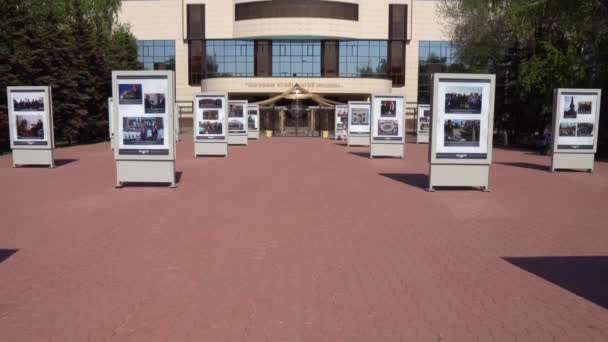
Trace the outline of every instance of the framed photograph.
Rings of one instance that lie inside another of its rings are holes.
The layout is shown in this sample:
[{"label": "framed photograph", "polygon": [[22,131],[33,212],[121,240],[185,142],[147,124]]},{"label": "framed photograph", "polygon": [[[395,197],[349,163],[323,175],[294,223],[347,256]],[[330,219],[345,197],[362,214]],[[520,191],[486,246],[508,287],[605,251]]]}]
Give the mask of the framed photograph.
[{"label": "framed photograph", "polygon": [[351,125],[356,126],[362,126],[369,125],[369,109],[365,108],[357,108],[353,110],[351,124]]},{"label": "framed photograph", "polygon": [[202,120],[208,121],[211,120],[219,120],[219,110],[203,110],[202,113]]},{"label": "framed photograph", "polygon": [[223,135],[223,122],[211,121],[199,121],[198,131],[198,135]]},{"label": "framed photograph", "polygon": [[17,113],[18,112],[44,112],[45,110],[43,93],[35,92],[37,93],[29,93],[25,92],[23,93],[13,93],[13,111]]},{"label": "framed photograph", "polygon": [[128,84],[124,83],[119,85],[119,105],[141,105],[143,100],[142,95],[142,84]]},{"label": "framed photograph", "polygon": [[16,139],[21,140],[44,140],[44,115],[20,114],[16,114],[15,117],[16,126],[16,130],[17,134]]},{"label": "framed photograph", "polygon": [[252,104],[248,109],[248,114],[247,119],[248,129],[252,131],[257,131],[258,129],[258,122],[259,118],[258,117],[259,111],[256,104],[255,108]]},{"label": "framed photograph", "polygon": [[244,106],[241,104],[229,104],[229,108],[228,117],[231,118],[243,118],[244,116]]},{"label": "framed photograph", "polygon": [[571,91],[564,91],[557,95],[557,106],[555,120],[557,120],[556,128],[557,132],[555,133],[556,139],[556,150],[574,150],[589,151],[595,148],[596,141],[595,137],[596,121],[596,112],[599,101],[599,97],[595,94],[591,92],[588,93],[583,90],[575,90]]},{"label": "framed photograph", "polygon": [[243,120],[233,119],[229,119],[228,124],[228,129],[231,131],[240,131],[244,130],[245,127],[242,121]]},{"label": "framed photograph", "polygon": [[163,117],[123,117],[121,137],[122,139],[122,144],[126,146],[134,145],[138,145],[142,146],[147,145],[156,145],[161,146],[165,144],[165,129]]},{"label": "framed photograph", "polygon": [[473,86],[450,86],[446,88],[445,99],[445,114],[481,114],[483,95],[483,91],[481,87]]},{"label": "framed photograph", "polygon": [[393,100],[383,100],[382,102],[381,100],[380,112],[380,116],[383,117],[396,117],[397,113],[397,102]]},{"label": "framed photograph", "polygon": [[395,137],[399,136],[399,121],[397,120],[378,120],[377,131],[378,129],[378,136],[388,136]]},{"label": "framed photograph", "polygon": [[145,113],[152,113],[157,114],[166,112],[165,94],[157,93],[151,94],[145,94]]},{"label": "framed photograph", "polygon": [[456,119],[454,120],[446,120],[444,123],[444,146],[453,146],[476,147],[480,147],[480,120],[468,120]]},{"label": "framed photograph", "polygon": [[210,108],[213,109],[217,109],[222,108],[222,99],[218,98],[203,98],[198,100],[198,104],[199,108],[204,109]]},{"label": "framed photograph", "polygon": [[[433,108],[427,107],[432,117],[428,121],[429,125],[433,131],[433,152],[435,157],[443,160],[454,159],[469,159],[476,163],[481,163],[489,157],[491,136],[490,128],[492,124],[490,120],[491,112],[490,106],[492,82],[491,74],[487,79],[475,79],[476,75],[471,75],[471,79],[463,79],[451,78],[449,73],[447,77],[439,79]],[[425,123],[422,118],[426,117],[424,111],[419,124],[421,129],[425,128]]]}]

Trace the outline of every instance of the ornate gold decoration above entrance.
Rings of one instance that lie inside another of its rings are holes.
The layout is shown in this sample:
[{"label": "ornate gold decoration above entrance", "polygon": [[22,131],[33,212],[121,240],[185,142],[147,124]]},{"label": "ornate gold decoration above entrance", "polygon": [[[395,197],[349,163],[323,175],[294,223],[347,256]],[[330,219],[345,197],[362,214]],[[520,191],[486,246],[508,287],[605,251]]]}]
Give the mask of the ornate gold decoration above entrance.
[{"label": "ornate gold decoration above entrance", "polygon": [[323,97],[316,94],[310,92],[296,83],[295,85],[283,93],[262,101],[257,102],[255,103],[261,106],[266,106],[273,105],[282,99],[299,100],[311,100],[323,107],[333,107],[342,103],[327,99]]}]

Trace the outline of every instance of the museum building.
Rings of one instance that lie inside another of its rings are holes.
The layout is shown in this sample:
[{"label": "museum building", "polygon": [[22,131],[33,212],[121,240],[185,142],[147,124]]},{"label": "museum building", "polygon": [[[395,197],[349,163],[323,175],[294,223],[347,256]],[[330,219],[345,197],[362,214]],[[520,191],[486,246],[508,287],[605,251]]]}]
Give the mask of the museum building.
[{"label": "museum building", "polygon": [[[332,131],[334,126],[334,110],[330,104],[369,99],[371,94],[397,94],[407,96],[406,114],[408,133],[413,131],[417,105],[429,103],[429,76],[431,72],[446,71],[453,65],[456,48],[448,39],[448,31],[438,8],[440,1],[427,0],[199,0],[123,0],[120,21],[129,24],[137,40],[139,61],[146,70],[174,70],[176,77],[176,97],[181,121],[189,127],[192,123],[192,98],[198,92],[225,92],[233,100],[246,100],[260,105],[260,130],[272,130],[275,136],[320,136],[322,131]],[[293,91],[316,95],[302,100],[294,100]]]}]

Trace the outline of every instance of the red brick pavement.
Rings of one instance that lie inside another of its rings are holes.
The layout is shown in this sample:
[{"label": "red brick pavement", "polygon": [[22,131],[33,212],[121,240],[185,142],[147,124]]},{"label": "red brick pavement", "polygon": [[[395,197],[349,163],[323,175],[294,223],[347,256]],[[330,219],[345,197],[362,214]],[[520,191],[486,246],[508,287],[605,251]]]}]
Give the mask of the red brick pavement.
[{"label": "red brick pavement", "polygon": [[427,146],[407,144],[406,159],[370,159],[351,152],[367,151],[313,139],[264,139],[243,147],[230,147],[230,158],[192,158],[192,141],[179,142],[177,168],[182,173],[178,189],[159,187],[129,187],[114,190],[114,166],[108,143],[56,150],[56,159],[76,159],[55,169],[10,167],[10,156],[0,157],[0,248],[19,250],[0,264],[0,341],[476,341],[608,341],[608,311],[604,307],[506,261],[503,257],[608,256],[607,204],[608,164],[598,162],[596,173],[568,172],[552,174],[538,168],[549,165],[549,158],[518,151],[495,150],[490,193],[475,191],[424,191],[428,166],[426,160]]}]

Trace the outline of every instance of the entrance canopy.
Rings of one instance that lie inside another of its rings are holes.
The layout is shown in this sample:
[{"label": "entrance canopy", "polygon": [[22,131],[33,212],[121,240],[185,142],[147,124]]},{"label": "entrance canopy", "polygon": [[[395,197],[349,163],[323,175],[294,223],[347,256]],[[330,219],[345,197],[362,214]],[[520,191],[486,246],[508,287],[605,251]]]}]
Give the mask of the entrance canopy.
[{"label": "entrance canopy", "polygon": [[311,100],[324,107],[333,107],[342,103],[327,99],[323,97],[316,94],[310,92],[302,87],[296,83],[295,85],[283,93],[262,101],[256,102],[257,105],[264,106],[273,105],[277,102],[283,99],[298,100]]}]

